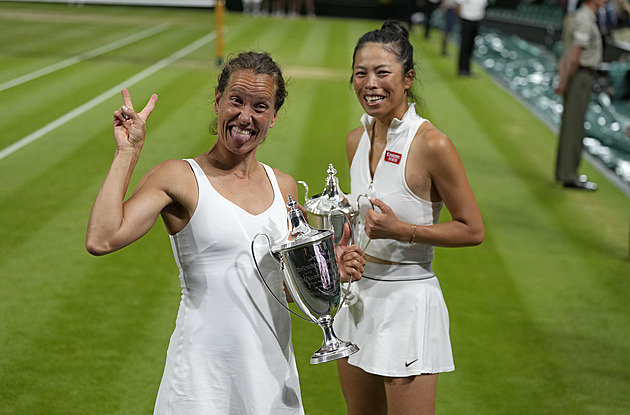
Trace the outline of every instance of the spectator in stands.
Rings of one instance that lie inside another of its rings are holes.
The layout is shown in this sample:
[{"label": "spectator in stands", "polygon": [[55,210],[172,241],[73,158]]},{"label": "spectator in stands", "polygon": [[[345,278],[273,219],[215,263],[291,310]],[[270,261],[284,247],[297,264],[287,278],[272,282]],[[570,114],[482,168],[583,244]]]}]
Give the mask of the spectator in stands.
[{"label": "spectator in stands", "polygon": [[440,7],[441,0],[425,0],[425,4],[423,8],[422,8],[424,16],[425,35],[425,39],[430,39],[431,20],[433,15],[434,11]]},{"label": "spectator in stands", "polygon": [[288,17],[292,18],[296,18],[300,16],[301,12],[302,5],[303,1],[304,3],[306,14],[308,18],[315,18],[315,7],[314,0],[288,0]]},{"label": "spectator in stands", "polygon": [[243,14],[257,16],[261,15],[261,6],[262,0],[244,0],[242,1],[243,9]]},{"label": "spectator in stands", "polygon": [[557,153],[555,177],[564,187],[586,190],[597,190],[597,184],[589,181],[586,176],[577,174],[583,149],[584,129],[585,114],[588,107],[595,75],[602,61],[602,38],[597,23],[596,17],[598,9],[604,5],[607,0],[585,0],[575,13],[565,16],[562,35],[563,49],[558,64],[559,83],[554,91],[563,97],[564,103]]},{"label": "spectator in stands", "polygon": [[284,17],[286,12],[287,2],[287,0],[273,0],[273,15],[276,17]]},{"label": "spectator in stands", "polygon": [[605,5],[597,10],[596,19],[597,17],[597,22],[602,38],[603,46],[602,53],[604,57],[607,46],[612,42],[612,33],[616,26],[616,22],[617,20],[613,6],[613,0],[607,0]]},{"label": "spectator in stands", "polygon": [[450,35],[452,31],[457,16],[456,9],[456,0],[443,0],[441,4],[441,8],[443,12],[444,16],[443,22],[442,33],[441,54],[444,56],[448,56],[448,44],[450,39]]},{"label": "spectator in stands", "polygon": [[271,2],[269,1],[271,0],[262,0],[261,3],[261,16],[268,16],[270,11],[269,12]]},{"label": "spectator in stands", "polygon": [[478,33],[480,23],[485,16],[485,10],[487,6],[487,0],[457,0],[456,8],[460,21],[460,30],[461,34],[458,64],[458,72],[459,76],[466,77],[471,76],[470,63],[474,49],[475,43],[475,39]]},{"label": "spectator in stands", "polygon": [[[359,245],[364,245],[366,236],[371,239],[366,251],[366,264],[362,279],[353,285],[356,301],[340,311],[335,320],[335,332],[356,344],[361,349],[348,358],[338,360],[338,371],[349,415],[368,415],[434,414],[438,373],[454,371],[449,332],[448,313],[438,280],[431,267],[435,246],[459,247],[480,244],[484,236],[483,222],[460,159],[450,138],[416,113],[412,88],[416,78],[413,47],[409,41],[409,33],[401,22],[386,21],[381,28],[364,34],[355,46],[351,80],[355,94],[365,113],[361,118],[361,125],[348,133],[346,143],[350,171],[352,195],[368,194],[376,208],[367,210],[363,227],[357,231]],[[453,218],[441,223],[437,220],[444,205]]]},{"label": "spectator in stands", "polygon": [[630,2],[627,0],[610,0],[613,4],[613,10],[617,20],[616,25],[617,27],[624,28],[628,27],[630,24]]}]

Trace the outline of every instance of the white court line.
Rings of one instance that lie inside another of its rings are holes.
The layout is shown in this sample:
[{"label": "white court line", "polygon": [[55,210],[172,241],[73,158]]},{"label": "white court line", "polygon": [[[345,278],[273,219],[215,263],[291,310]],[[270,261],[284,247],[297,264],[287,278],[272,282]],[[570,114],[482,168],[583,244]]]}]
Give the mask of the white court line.
[{"label": "white court line", "polygon": [[6,157],[33,142],[67,122],[84,113],[101,103],[119,93],[121,89],[126,88],[142,80],[215,39],[217,33],[213,32],[204,36],[166,58],[163,59],[128,79],[113,87],[94,98],[39,129],[0,151],[0,160]]},{"label": "white court line", "polygon": [[168,29],[168,24],[164,23],[162,24],[138,33],[128,38],[118,40],[111,43],[72,57],[54,64],[0,84],[0,92],[16,86],[30,81],[51,73],[70,66],[80,62],[111,51],[130,44]]}]

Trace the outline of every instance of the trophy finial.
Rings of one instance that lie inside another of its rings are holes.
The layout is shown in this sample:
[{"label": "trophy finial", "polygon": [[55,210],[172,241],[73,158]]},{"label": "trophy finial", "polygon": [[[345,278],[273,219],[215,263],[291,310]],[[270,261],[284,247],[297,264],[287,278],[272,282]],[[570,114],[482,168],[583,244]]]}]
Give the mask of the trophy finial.
[{"label": "trophy finial", "polygon": [[292,211],[297,209],[296,208],[297,202],[293,199],[291,194],[288,194],[288,200],[287,205]]},{"label": "trophy finial", "polygon": [[287,205],[290,209],[288,213],[291,226],[291,235],[297,238],[310,232],[311,228],[305,220],[301,210],[296,208],[297,203],[292,197],[289,193],[287,197],[288,200]]},{"label": "trophy finial", "polygon": [[321,196],[325,196],[330,199],[338,198],[340,193],[338,181],[336,174],[337,172],[332,163],[330,163],[327,170],[328,176],[326,179],[326,183],[324,191]]}]

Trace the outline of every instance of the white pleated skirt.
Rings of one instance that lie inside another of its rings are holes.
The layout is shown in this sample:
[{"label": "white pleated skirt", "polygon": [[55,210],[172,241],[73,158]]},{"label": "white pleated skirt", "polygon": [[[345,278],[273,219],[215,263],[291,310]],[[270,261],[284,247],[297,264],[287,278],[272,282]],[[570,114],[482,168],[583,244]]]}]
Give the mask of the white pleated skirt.
[{"label": "white pleated skirt", "polygon": [[449,321],[448,312],[437,277],[430,270],[430,265],[384,265],[367,262],[362,279],[352,284],[350,306],[343,306],[334,319],[334,331],[341,340],[351,341],[361,349],[349,357],[349,364],[356,366],[369,373],[390,377],[404,377],[453,371],[454,364],[449,334]]}]

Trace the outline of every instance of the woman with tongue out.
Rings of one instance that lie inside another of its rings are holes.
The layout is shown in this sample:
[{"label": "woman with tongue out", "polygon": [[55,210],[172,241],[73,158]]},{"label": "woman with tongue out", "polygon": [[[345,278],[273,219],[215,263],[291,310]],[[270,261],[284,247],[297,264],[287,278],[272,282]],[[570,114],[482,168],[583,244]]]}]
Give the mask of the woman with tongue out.
[{"label": "woman with tongue out", "polygon": [[[113,163],[95,202],[88,225],[86,247],[94,255],[107,254],[130,244],[145,234],[161,216],[169,234],[180,275],[182,295],[175,328],[168,347],[166,363],[155,406],[155,414],[199,415],[204,414],[303,414],[300,389],[291,341],[290,316],[274,297],[285,299],[282,278],[264,242],[256,247],[259,263],[273,294],[269,292],[256,273],[250,247],[255,234],[262,232],[279,242],[288,234],[287,195],[297,195],[296,182],[292,177],[257,161],[256,150],[274,124],[287,94],[283,77],[279,66],[266,53],[244,52],[228,60],[219,77],[214,100],[217,140],[212,149],[192,159],[164,161],[147,173],[127,201],[123,200],[144,141],[146,121],[158,99],[155,94],[141,112],[135,113],[128,91],[122,90],[124,105],[113,114],[117,148]],[[343,280],[360,280],[364,261],[357,246],[347,247],[349,234],[345,234],[335,252]]]},{"label": "woman with tongue out", "polygon": [[[355,343],[361,350],[347,358],[338,360],[338,371],[349,415],[375,414],[431,414],[435,413],[437,374],[454,370],[449,333],[448,313],[437,278],[431,267],[435,246],[454,247],[477,245],[485,238],[482,218],[459,157],[450,139],[428,121],[416,113],[412,88],[415,79],[414,54],[407,29],[400,23],[387,20],[380,29],[368,32],[359,39],[354,51],[351,82],[359,102],[365,112],[361,119],[362,125],[349,133],[346,140],[352,195],[369,194],[374,207],[365,213],[361,246],[365,245],[366,263],[362,280],[353,285],[355,302],[336,315],[334,329],[339,336]],[[440,210],[444,204],[453,219],[438,224]]]}]

